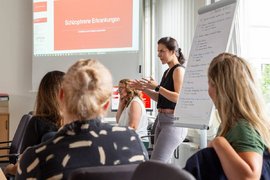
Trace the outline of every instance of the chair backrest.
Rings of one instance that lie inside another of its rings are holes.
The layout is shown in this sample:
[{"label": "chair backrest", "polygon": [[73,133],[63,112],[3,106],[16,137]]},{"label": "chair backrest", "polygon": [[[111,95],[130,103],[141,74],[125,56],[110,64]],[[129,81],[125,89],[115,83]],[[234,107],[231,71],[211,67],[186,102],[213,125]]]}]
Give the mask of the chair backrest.
[{"label": "chair backrest", "polygon": [[70,173],[68,180],[87,180],[91,179],[100,180],[121,180],[119,179],[127,180],[131,180],[132,175],[138,165],[139,164],[127,164],[123,165],[105,166],[86,167],[76,169]]},{"label": "chair backrest", "polygon": [[151,138],[150,138],[152,146],[154,143],[154,139],[155,131],[157,124],[158,121],[156,119],[155,122],[153,124],[152,123],[150,127],[148,127],[150,132]]},{"label": "chair backrest", "polygon": [[150,179],[159,180],[167,180],[165,179],[174,180],[195,180],[195,179],[191,174],[186,171],[182,169],[178,166],[172,164],[168,164],[162,163],[164,162],[150,160],[142,163],[137,167],[132,177],[132,180],[152,180]]},{"label": "chair backrest", "polygon": [[[18,125],[13,138],[11,143],[10,148],[9,154],[20,154],[21,152],[22,139],[24,135],[26,128],[27,127],[30,120],[32,116],[31,114],[24,114],[21,119]],[[9,158],[10,163],[16,163],[17,159],[15,156],[13,156]]]},{"label": "chair backrest", "polygon": [[188,159],[184,168],[186,170],[192,174],[195,178],[199,180],[202,179],[214,179],[223,180],[227,179],[221,166],[220,161],[214,149],[209,147],[200,150],[193,155]]},{"label": "chair backrest", "polygon": [[[187,160],[186,165],[184,169],[191,173],[197,180],[204,179],[211,179],[226,180],[227,178],[224,172],[219,159],[214,149],[212,148],[204,148],[193,155]],[[270,179],[270,156],[269,152],[265,151],[263,155],[263,161],[261,178],[259,179],[263,180]]]}]

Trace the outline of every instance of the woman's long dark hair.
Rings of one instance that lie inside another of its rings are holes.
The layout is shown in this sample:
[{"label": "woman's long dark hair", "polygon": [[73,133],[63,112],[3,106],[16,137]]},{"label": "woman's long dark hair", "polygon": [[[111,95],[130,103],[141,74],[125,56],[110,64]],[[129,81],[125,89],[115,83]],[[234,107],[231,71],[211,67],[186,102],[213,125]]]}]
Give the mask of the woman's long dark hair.
[{"label": "woman's long dark hair", "polygon": [[51,71],[46,74],[42,79],[40,83],[37,95],[36,100],[34,115],[43,116],[49,116],[50,118],[49,120],[56,124],[58,126],[60,126],[60,122],[62,118],[61,115],[59,105],[57,98],[64,76],[65,73],[64,73],[60,71]]}]

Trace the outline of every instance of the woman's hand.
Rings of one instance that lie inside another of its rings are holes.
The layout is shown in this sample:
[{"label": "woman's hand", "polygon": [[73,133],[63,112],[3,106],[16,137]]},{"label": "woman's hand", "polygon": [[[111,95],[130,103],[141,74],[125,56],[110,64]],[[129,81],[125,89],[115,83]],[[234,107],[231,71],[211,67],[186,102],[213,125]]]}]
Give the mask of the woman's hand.
[{"label": "woman's hand", "polygon": [[17,169],[18,164],[16,162],[15,166],[14,164],[8,164],[4,169],[4,174],[6,175],[10,174],[8,175],[16,175]]},{"label": "woman's hand", "polygon": [[147,89],[148,90],[154,90],[158,85],[158,84],[151,76],[150,79],[143,78],[139,80],[134,80],[129,83],[130,87],[135,88],[135,89],[143,91]]},{"label": "woman's hand", "polygon": [[144,83],[141,82],[141,80],[134,79],[136,80],[132,80],[128,83],[130,87],[135,89],[143,91],[145,88]]},{"label": "woman's hand", "polygon": [[141,83],[143,83],[146,88],[149,89],[154,90],[158,85],[158,84],[151,76],[149,80],[145,78],[143,78],[139,81],[141,81]]}]

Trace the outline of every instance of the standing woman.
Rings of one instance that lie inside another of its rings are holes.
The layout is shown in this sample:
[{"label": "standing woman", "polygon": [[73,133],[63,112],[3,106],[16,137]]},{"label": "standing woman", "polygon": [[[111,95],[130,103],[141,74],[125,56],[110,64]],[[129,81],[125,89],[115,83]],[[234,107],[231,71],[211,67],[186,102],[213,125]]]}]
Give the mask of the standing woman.
[{"label": "standing woman", "polygon": [[159,160],[164,162],[168,162],[177,146],[181,144],[185,138],[187,134],[187,128],[175,127],[174,124],[175,119],[174,116],[175,111],[174,110],[179,97],[180,91],[183,83],[183,79],[185,70],[184,64],[185,60],[176,40],[170,37],[162,37],[158,42],[158,56],[162,64],[167,64],[169,67],[164,73],[160,84],[159,84],[151,78],[148,80],[143,78],[142,80],[136,80],[131,82],[131,86],[143,91],[153,99],[157,104],[158,114],[156,120],[157,126],[156,124],[154,143],[154,149],[150,158],[154,160]]},{"label": "standing woman", "polygon": [[217,154],[225,174],[228,179],[260,179],[263,161],[263,153],[267,151],[269,152],[270,144],[270,120],[267,114],[261,93],[258,89],[254,76],[248,63],[243,59],[232,54],[226,53],[222,53],[213,59],[208,70],[208,75],[209,95],[218,111],[221,121],[218,134],[209,144],[210,147],[213,147]]}]

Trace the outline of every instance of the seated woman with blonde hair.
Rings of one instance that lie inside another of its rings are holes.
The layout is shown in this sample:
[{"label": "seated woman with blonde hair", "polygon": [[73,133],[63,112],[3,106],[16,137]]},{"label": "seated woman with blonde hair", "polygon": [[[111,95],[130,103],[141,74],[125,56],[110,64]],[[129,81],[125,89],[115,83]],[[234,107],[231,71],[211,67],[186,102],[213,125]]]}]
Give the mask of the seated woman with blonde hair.
[{"label": "seated woman with blonde hair", "polygon": [[[129,87],[128,83],[131,81],[128,79],[123,79],[119,81],[119,89],[120,99],[118,109],[116,115],[116,120],[119,126],[128,126],[134,129],[140,137],[145,136],[147,135],[147,131],[148,121],[145,107],[141,95],[141,91],[135,89],[130,87]],[[145,138],[141,141],[148,142],[147,138]]]},{"label": "seated woman with blonde hair", "polygon": [[125,127],[115,127],[101,121],[109,108],[112,91],[112,78],[111,74],[107,68],[96,60],[80,60],[70,67],[65,76],[59,95],[60,106],[63,113],[63,122],[64,126],[59,130],[53,138],[39,145],[27,149],[23,154],[19,162],[18,170],[16,179],[67,179],[73,170],[82,167],[99,166],[129,164],[137,164],[146,160],[147,156],[144,152],[143,146],[135,131]]},{"label": "seated woman with blonde hair", "polygon": [[[270,144],[270,120],[265,107],[263,98],[250,66],[244,59],[229,53],[221,53],[211,61],[208,71],[208,92],[219,114],[221,120],[218,135],[209,143],[209,147],[212,147],[217,156],[222,168],[227,179],[258,179],[262,176],[263,162],[263,154],[269,152]],[[189,158],[185,169],[192,173],[196,177],[200,177],[203,172],[201,171],[192,171],[192,165]],[[204,165],[210,161],[216,156],[213,156],[198,164]],[[218,164],[217,162],[214,171],[218,171]],[[211,174],[208,167],[207,172]]]}]

